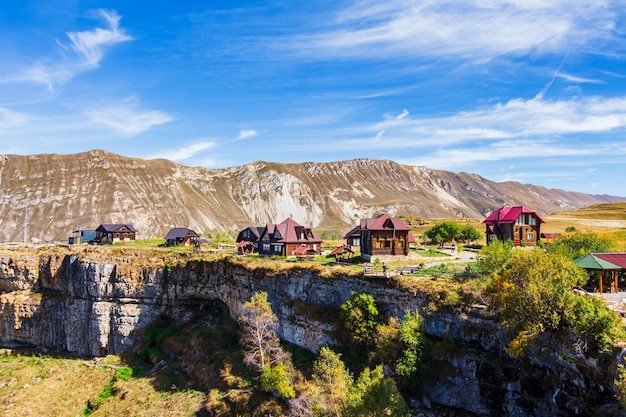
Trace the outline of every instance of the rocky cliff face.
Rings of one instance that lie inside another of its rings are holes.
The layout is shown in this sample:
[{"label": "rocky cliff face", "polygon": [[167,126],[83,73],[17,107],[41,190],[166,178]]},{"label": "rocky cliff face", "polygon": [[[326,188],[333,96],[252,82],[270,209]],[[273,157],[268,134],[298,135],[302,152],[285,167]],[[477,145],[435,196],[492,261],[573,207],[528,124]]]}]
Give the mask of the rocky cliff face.
[{"label": "rocky cliff face", "polygon": [[47,154],[26,156],[11,155],[0,166],[0,242],[38,239],[42,241],[66,241],[71,232],[78,229],[93,229],[102,223],[133,223],[141,238],[163,237],[170,227],[189,227],[199,232],[237,231],[247,226],[278,222],[290,216],[300,223],[316,228],[345,226],[348,231],[359,217],[370,217],[380,212],[420,216],[426,218],[461,217],[483,217],[502,205],[526,205],[541,213],[584,207],[597,203],[621,200],[617,197],[590,195],[510,182],[496,183],[473,174],[448,172],[397,164],[393,162],[362,159],[330,163],[287,164],[256,162],[243,166],[216,170],[178,165],[166,160],[144,160],[128,158],[103,151],[93,151],[70,155]]},{"label": "rocky cliff face", "polygon": [[[163,252],[147,253],[118,252],[101,248],[86,248],[79,252],[24,254],[16,252],[0,253],[0,346],[26,344],[52,347],[86,355],[129,352],[136,340],[138,331],[161,314],[183,321],[215,304],[226,306],[234,318],[255,292],[266,291],[280,323],[279,334],[283,339],[314,351],[321,346],[334,343],[333,334],[340,305],[348,299],[352,291],[371,294],[384,314],[399,315],[407,309],[422,309],[426,296],[395,287],[391,281],[338,274],[326,276],[308,270],[251,269],[231,259],[212,261],[190,260],[174,266]],[[617,360],[623,357],[623,352],[615,352],[597,360],[585,360],[546,344],[524,360],[513,360],[503,352],[509,340],[497,323],[480,314],[465,316],[433,312],[425,314],[425,332],[434,339],[430,378],[412,403],[417,407],[437,404],[478,416],[559,416],[592,415],[601,411],[608,415],[617,408],[612,392]]]}]

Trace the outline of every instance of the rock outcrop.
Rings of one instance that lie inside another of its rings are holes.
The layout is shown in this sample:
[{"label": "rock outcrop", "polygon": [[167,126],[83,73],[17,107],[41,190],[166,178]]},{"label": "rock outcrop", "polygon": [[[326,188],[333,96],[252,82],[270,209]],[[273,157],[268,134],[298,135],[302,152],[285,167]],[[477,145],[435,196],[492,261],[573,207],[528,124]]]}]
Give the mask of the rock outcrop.
[{"label": "rock outcrop", "polygon": [[[0,347],[24,344],[55,348],[86,355],[96,356],[131,351],[139,331],[162,314],[182,322],[214,305],[226,306],[233,317],[237,316],[243,305],[256,292],[265,291],[280,322],[279,333],[281,338],[314,351],[321,346],[336,343],[333,337],[340,307],[353,291],[371,294],[384,315],[400,315],[408,309],[422,310],[426,302],[426,295],[397,287],[391,279],[367,279],[363,276],[302,269],[284,269],[278,264],[269,269],[248,267],[246,263],[230,258],[206,261],[195,258],[176,263],[163,252],[136,253],[102,248],[85,248],[76,252],[42,252],[37,255],[14,252],[0,253]],[[510,358],[503,351],[510,338],[496,322],[480,314],[462,316],[451,313],[423,311],[426,332],[440,349],[431,353],[431,378],[412,402],[415,407],[427,407],[435,404],[479,416],[560,416],[591,415],[601,411],[608,415],[617,408],[613,394],[617,363],[623,352],[613,352],[596,360],[588,360],[555,349],[539,348],[524,360]]]}]

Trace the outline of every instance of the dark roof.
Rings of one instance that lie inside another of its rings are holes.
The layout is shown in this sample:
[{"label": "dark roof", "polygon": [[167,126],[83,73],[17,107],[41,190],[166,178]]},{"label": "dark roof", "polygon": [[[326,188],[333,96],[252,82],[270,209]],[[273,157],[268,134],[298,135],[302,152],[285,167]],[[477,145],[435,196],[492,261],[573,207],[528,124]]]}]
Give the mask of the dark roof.
[{"label": "dark roof", "polygon": [[[127,231],[132,232],[136,232],[135,228],[130,224],[102,224],[96,229],[97,231],[114,232]],[[122,229],[127,229],[125,230],[120,230]]]},{"label": "dark roof", "polygon": [[483,222],[485,224],[494,224],[498,223],[503,224],[513,223],[523,214],[534,214],[538,218],[541,223],[546,223],[535,211],[528,208],[524,206],[505,206],[495,211],[488,216]]},{"label": "dark roof", "polygon": [[173,239],[191,237],[198,237],[198,234],[194,231],[190,229],[186,228],[173,228],[166,234],[165,238],[166,240]]}]

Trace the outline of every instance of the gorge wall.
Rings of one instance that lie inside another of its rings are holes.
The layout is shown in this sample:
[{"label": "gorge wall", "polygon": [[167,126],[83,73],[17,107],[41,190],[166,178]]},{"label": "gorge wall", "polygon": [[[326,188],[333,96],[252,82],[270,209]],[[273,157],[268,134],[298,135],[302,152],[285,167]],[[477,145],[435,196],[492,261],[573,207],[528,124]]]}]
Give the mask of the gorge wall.
[{"label": "gorge wall", "polygon": [[617,363],[624,354],[617,351],[598,359],[586,359],[545,347],[523,360],[509,358],[503,351],[510,338],[496,322],[479,313],[466,315],[424,311],[426,295],[399,288],[391,279],[367,279],[358,275],[293,268],[284,269],[278,264],[270,269],[250,268],[241,260],[230,258],[208,261],[197,258],[177,260],[158,252],[147,253],[93,248],[86,248],[71,252],[58,250],[38,253],[0,252],[0,346],[25,344],[58,349],[83,355],[97,356],[131,351],[139,335],[138,331],[163,314],[182,322],[218,304],[226,306],[232,317],[236,317],[244,304],[256,292],[265,291],[280,322],[279,337],[315,352],[321,345],[334,344],[334,331],[340,306],[348,299],[352,291],[371,294],[384,314],[401,316],[406,309],[423,310],[425,332],[434,339],[447,341],[447,348],[432,353],[432,378],[412,401],[414,406],[437,404],[478,416],[570,416],[615,411],[617,406],[613,394]]}]

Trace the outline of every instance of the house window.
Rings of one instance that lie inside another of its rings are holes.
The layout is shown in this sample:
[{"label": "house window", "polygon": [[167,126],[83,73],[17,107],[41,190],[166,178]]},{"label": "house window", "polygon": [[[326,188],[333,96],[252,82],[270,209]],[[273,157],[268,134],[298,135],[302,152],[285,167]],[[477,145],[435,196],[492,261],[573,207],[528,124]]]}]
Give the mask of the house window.
[{"label": "house window", "polygon": [[274,252],[276,253],[280,253],[281,251],[281,246],[279,245],[274,245]]},{"label": "house window", "polygon": [[387,240],[385,240],[384,245],[385,248],[391,248],[391,241]]},{"label": "house window", "polygon": [[248,239],[249,237],[249,230],[245,230],[243,233],[244,238]]},{"label": "house window", "polygon": [[527,240],[532,241],[533,239],[533,233],[528,233],[527,236]]},{"label": "house window", "polygon": [[263,246],[263,251],[270,251],[270,244],[268,243],[264,243]]},{"label": "house window", "polygon": [[356,246],[360,246],[360,238],[354,238],[353,241],[353,245]]}]

